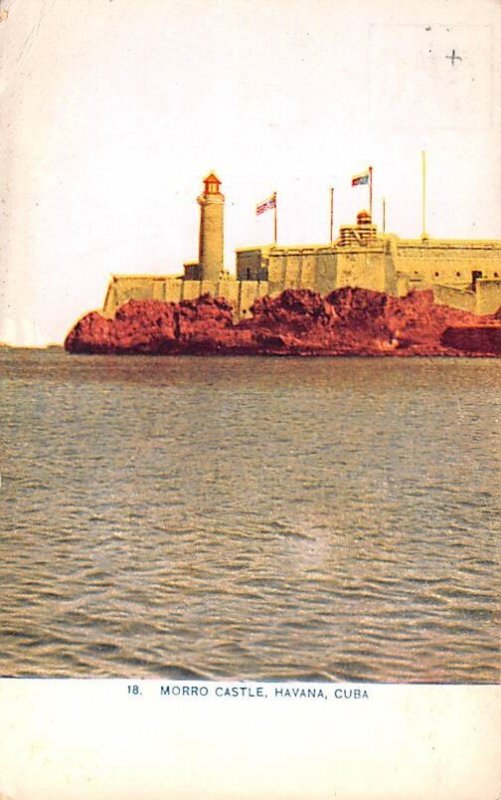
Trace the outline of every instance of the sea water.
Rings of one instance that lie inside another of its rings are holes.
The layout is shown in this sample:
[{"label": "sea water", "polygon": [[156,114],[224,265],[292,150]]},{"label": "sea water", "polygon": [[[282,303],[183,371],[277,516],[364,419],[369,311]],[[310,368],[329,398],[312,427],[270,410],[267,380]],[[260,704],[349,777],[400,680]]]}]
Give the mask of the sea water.
[{"label": "sea water", "polygon": [[100,357],[69,355],[60,350],[30,351],[0,350],[1,396],[0,674],[12,676],[133,676],[372,681],[377,682],[494,682],[499,676],[499,629],[495,614],[499,591],[499,407],[501,362],[493,359]]}]

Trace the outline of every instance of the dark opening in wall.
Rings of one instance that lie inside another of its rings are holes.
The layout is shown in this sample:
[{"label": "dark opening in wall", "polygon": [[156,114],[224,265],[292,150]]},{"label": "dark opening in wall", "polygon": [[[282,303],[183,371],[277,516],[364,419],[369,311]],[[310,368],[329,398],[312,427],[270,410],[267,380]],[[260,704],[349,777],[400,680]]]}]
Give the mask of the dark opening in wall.
[{"label": "dark opening in wall", "polygon": [[439,272],[436,271],[434,274],[435,277],[439,277]]}]

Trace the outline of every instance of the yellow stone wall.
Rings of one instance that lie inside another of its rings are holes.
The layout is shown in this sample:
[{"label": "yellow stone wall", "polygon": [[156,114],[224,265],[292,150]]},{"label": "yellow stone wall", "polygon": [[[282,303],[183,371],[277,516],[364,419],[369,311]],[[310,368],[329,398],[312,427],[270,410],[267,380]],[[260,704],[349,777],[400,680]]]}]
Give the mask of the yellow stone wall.
[{"label": "yellow stone wall", "polygon": [[436,285],[433,290],[435,302],[442,305],[446,305],[481,315],[495,313],[501,306],[501,280],[477,279],[474,291],[470,288],[465,290],[457,287]]},{"label": "yellow stone wall", "polygon": [[495,242],[476,245],[470,242],[458,243],[443,241],[429,241],[428,245],[419,242],[407,243],[403,242],[398,245],[395,260],[398,271],[407,274],[412,282],[422,284],[421,288],[426,288],[438,283],[442,284],[464,286],[470,284],[472,279],[471,274],[473,270],[480,270],[485,278],[494,279],[501,276],[501,246]]},{"label": "yellow stone wall", "polygon": [[476,313],[481,314],[491,314],[497,311],[501,306],[501,279],[491,280],[478,279],[476,283]]},{"label": "yellow stone wall", "polygon": [[270,255],[268,265],[268,280],[270,292],[271,295],[275,295],[281,292],[285,284],[286,261],[285,257],[277,255]]},{"label": "yellow stone wall", "polygon": [[236,266],[237,280],[256,280],[264,262],[263,255],[263,250],[260,248],[250,248],[239,252]]},{"label": "yellow stone wall", "polygon": [[202,287],[203,282],[194,280],[183,280],[182,300],[194,300],[200,296],[204,293]]},{"label": "yellow stone wall", "polygon": [[173,277],[166,277],[164,281],[164,301],[169,302],[178,302],[182,299],[183,291],[183,282],[181,279]]},{"label": "yellow stone wall", "polygon": [[315,270],[315,283],[313,287],[309,287],[323,295],[330,293],[333,289],[337,288],[338,284],[337,276],[338,272],[338,257],[334,252],[327,250],[320,251],[316,259]]},{"label": "yellow stone wall", "polygon": [[182,281],[174,276],[170,277],[146,275],[139,275],[133,276],[126,275],[122,276],[113,276],[107,290],[103,311],[106,316],[113,316],[117,308],[131,299],[146,300],[150,299],[176,302],[181,299]]},{"label": "yellow stone wall", "polygon": [[194,300],[204,294],[224,298],[235,308],[236,317],[249,316],[251,308],[256,299],[269,295],[269,286],[267,281],[238,281],[233,277],[227,276],[218,281],[205,281],[185,280],[172,276],[113,276],[109,284],[102,312],[105,316],[112,317],[118,308],[130,299],[145,300],[158,300],[168,302],[179,302],[183,300]]},{"label": "yellow stone wall", "polygon": [[240,281],[239,284],[240,290],[239,294],[238,315],[241,317],[246,317],[251,316],[250,310],[255,301],[260,297],[268,294],[267,282],[249,281]]},{"label": "yellow stone wall", "polygon": [[[267,265],[269,289],[271,295],[275,295],[286,289],[310,289],[324,295],[336,287],[336,272],[337,256],[330,248],[297,248],[263,249],[263,263]],[[241,252],[237,252],[237,271],[241,256]]]},{"label": "yellow stone wall", "polygon": [[233,278],[228,277],[220,280],[217,286],[217,296],[225,298],[235,309],[239,309],[239,293],[240,283]]},{"label": "yellow stone wall", "polygon": [[354,251],[350,252],[343,252],[338,255],[338,259],[336,289],[347,286],[356,287],[360,287],[375,291],[386,291],[385,268],[385,255],[383,251],[375,252]]},{"label": "yellow stone wall", "polygon": [[314,290],[316,283],[316,263],[317,257],[311,253],[305,253],[305,254],[302,260],[300,276],[300,282],[301,288],[305,288]]},{"label": "yellow stone wall", "polygon": [[456,287],[437,285],[433,289],[435,303],[448,306],[475,313],[476,311],[476,293],[471,290],[463,290]]}]

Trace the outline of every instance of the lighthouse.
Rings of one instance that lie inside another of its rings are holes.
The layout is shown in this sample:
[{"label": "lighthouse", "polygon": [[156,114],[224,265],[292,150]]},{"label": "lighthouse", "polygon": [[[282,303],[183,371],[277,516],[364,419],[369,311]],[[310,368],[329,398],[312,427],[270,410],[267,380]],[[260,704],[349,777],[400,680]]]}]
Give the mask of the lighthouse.
[{"label": "lighthouse", "polygon": [[199,242],[199,263],[201,267],[202,279],[217,282],[224,265],[224,196],[220,191],[221,182],[215,174],[211,173],[203,180],[204,188],[201,194],[197,199],[201,209]]}]

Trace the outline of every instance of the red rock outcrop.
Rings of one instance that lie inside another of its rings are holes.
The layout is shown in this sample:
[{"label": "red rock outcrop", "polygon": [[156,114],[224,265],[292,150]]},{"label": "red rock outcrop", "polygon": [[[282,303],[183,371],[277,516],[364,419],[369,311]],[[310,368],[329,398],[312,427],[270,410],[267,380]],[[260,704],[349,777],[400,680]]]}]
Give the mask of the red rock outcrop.
[{"label": "red rock outcrop", "polygon": [[444,332],[441,338],[441,343],[447,347],[453,348],[468,354],[477,354],[497,356],[501,356],[501,324],[493,324],[462,326],[447,328]]},{"label": "red rock outcrop", "polygon": [[[195,300],[176,303],[131,300],[117,311],[114,319],[107,319],[94,312],[83,317],[68,335],[64,346],[69,352],[90,353],[312,355],[423,355],[500,354],[490,347],[501,329],[501,323],[493,317],[480,318],[470,313],[434,304],[432,291],[413,292],[403,299],[362,289],[342,288],[324,297],[309,290],[287,290],[277,297],[266,297],[253,304],[252,317],[234,324],[232,307],[226,300],[205,295]],[[484,330],[485,325],[498,333],[478,334],[474,348],[451,331],[471,329]]]}]

